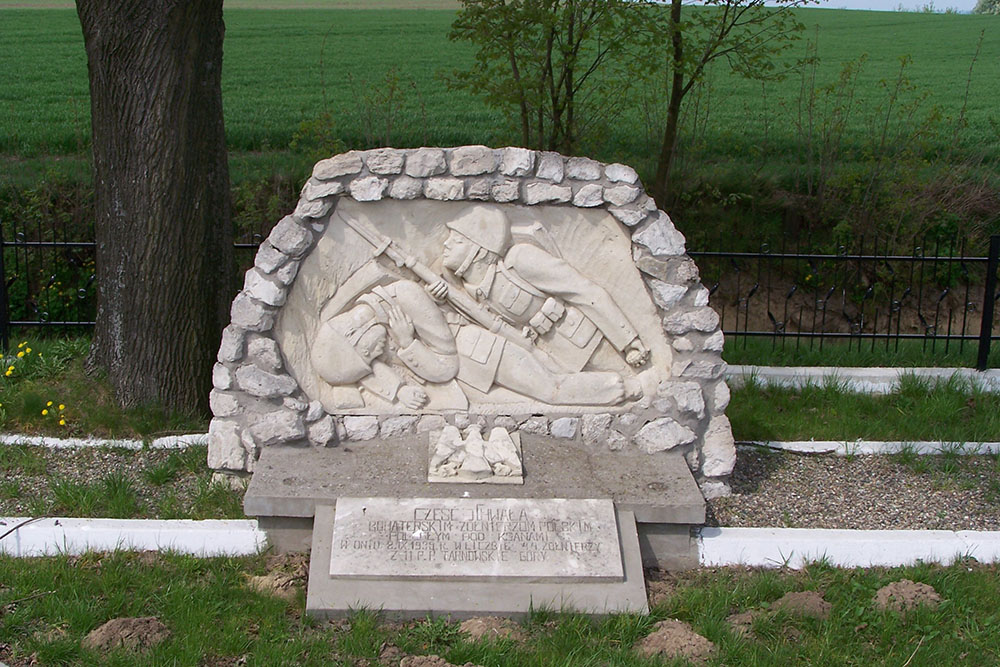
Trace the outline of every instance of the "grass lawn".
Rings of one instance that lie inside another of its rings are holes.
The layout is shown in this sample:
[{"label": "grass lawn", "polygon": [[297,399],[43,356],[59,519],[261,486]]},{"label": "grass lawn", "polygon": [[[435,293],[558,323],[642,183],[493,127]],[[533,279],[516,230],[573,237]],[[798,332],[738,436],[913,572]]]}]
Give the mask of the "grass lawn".
[{"label": "grass lawn", "polygon": [[[26,665],[33,656],[38,664],[176,665],[329,665],[375,664],[391,645],[404,654],[438,654],[454,664],[505,665],[656,665],[663,661],[640,657],[632,646],[660,620],[677,617],[718,646],[709,664],[747,665],[840,664],[982,665],[1000,661],[1000,618],[996,607],[1000,586],[997,569],[965,561],[949,567],[922,565],[899,569],[837,570],[818,563],[800,572],[721,569],[655,577],[648,585],[654,601],[651,616],[617,615],[599,621],[572,614],[538,610],[518,627],[522,638],[472,641],[445,619],[403,623],[382,622],[371,612],[358,612],[345,622],[319,623],[303,615],[304,597],[300,581],[288,600],[253,588],[250,577],[296,569],[296,562],[268,557],[200,559],[168,554],[120,553],[26,560],[0,557],[0,606],[0,661]],[[125,616],[155,616],[171,631],[168,639],[141,655],[121,649],[99,652],[81,647],[84,636],[110,619]],[[936,607],[922,606],[906,613],[879,610],[873,600],[881,587],[904,578],[932,586],[943,601]],[[831,606],[828,619],[804,617],[771,608],[786,592],[817,591]],[[756,614],[746,635],[736,632],[726,617],[745,610]]]},{"label": "grass lawn", "polygon": [[[447,91],[438,75],[471,61],[471,48],[446,40],[453,13],[448,2],[383,2],[372,10],[352,10],[348,1],[332,9],[308,9],[316,3],[248,2],[228,4],[223,91],[229,146],[234,153],[286,150],[301,121],[313,121],[323,112],[331,113],[334,133],[349,147],[367,145],[364,121],[373,119],[377,130],[384,130],[387,108],[375,99],[392,67],[399,76],[401,91],[389,140],[396,145],[487,143],[494,146],[518,141],[500,117],[467,93]],[[821,62],[815,76],[820,83],[832,82],[844,63],[868,54],[856,88],[864,111],[850,118],[846,142],[861,145],[870,137],[879,106],[887,99],[881,81],[895,79],[901,55],[911,55],[908,77],[945,116],[957,117],[961,111],[968,72],[980,31],[987,30],[973,76],[966,116],[970,125],[960,138],[961,148],[997,158],[1000,143],[990,119],[996,115],[990,84],[1000,76],[1000,44],[990,17],[979,16],[803,9],[800,17],[810,28],[809,39],[817,39]],[[3,10],[3,29],[0,33],[0,67],[8,75],[0,92],[0,152],[18,156],[81,153],[89,138],[89,107],[85,57],[78,20],[73,9],[10,9]],[[721,71],[713,75],[711,155],[721,160],[758,155],[763,148],[775,155],[786,152],[797,139],[794,125],[800,82],[796,76],[764,88]],[[600,160],[625,160],[648,172],[652,165],[653,133],[645,126],[642,91],[634,91],[620,118],[611,123],[598,145],[583,147]],[[279,12],[245,7],[272,7]],[[429,9],[398,9],[402,5]]]}]

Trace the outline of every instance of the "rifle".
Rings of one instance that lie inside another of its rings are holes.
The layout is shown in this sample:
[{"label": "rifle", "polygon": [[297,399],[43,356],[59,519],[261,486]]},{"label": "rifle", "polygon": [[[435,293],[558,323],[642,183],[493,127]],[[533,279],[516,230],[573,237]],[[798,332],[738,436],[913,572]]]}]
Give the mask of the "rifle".
[{"label": "rifle", "polygon": [[[554,363],[548,355],[533,344],[533,340],[519,330],[490,311],[461,289],[449,288],[446,300],[455,310],[486,329],[501,336],[506,340],[536,355],[541,355],[547,364]],[[398,267],[407,268],[428,286],[444,278],[403,249],[394,241],[388,237],[356,220],[337,213],[338,217],[373,247],[373,257],[384,255]]]}]

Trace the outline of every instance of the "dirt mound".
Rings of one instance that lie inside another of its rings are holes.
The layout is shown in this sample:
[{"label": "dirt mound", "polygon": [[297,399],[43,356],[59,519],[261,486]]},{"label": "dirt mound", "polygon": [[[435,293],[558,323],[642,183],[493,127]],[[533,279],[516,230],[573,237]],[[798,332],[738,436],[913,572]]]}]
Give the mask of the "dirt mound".
[{"label": "dirt mound", "polygon": [[712,642],[695,632],[687,623],[674,619],[668,619],[657,623],[653,627],[652,633],[635,643],[635,649],[641,654],[648,657],[655,656],[662,656],[669,659],[684,658],[696,662],[703,662],[715,652],[716,648]]},{"label": "dirt mound", "polygon": [[668,573],[660,571],[650,571],[647,575],[646,583],[648,603],[651,608],[667,601],[673,594],[677,587],[677,579]]},{"label": "dirt mound", "polygon": [[823,599],[823,595],[815,591],[803,591],[799,592],[789,592],[772,604],[772,611],[783,611],[791,615],[803,617],[809,617],[824,620],[829,617],[832,605]]},{"label": "dirt mound", "polygon": [[747,636],[751,634],[753,621],[762,612],[759,610],[753,610],[732,614],[725,619],[730,626],[733,633],[739,636]]},{"label": "dirt mound", "polygon": [[491,640],[501,638],[519,641],[523,640],[523,633],[518,625],[509,619],[498,617],[474,617],[461,623],[460,631],[469,635],[472,641],[483,639]]},{"label": "dirt mound", "polygon": [[878,590],[875,597],[876,607],[881,610],[887,609],[900,612],[905,612],[921,605],[935,607],[941,602],[941,598],[932,586],[922,583],[914,582],[906,578],[887,585]]},{"label": "dirt mound", "polygon": [[306,554],[288,554],[268,557],[266,566],[269,572],[264,575],[247,577],[247,584],[255,590],[273,595],[289,600],[294,599],[299,586],[305,582],[308,576],[308,566]]},{"label": "dirt mound", "polygon": [[83,640],[83,647],[95,650],[107,650],[119,648],[135,651],[143,651],[162,642],[170,636],[170,631],[157,617],[124,617],[110,620],[89,633]]},{"label": "dirt mound", "polygon": [[479,667],[471,663],[466,663],[461,666],[457,666],[436,655],[430,655],[428,656],[409,656],[402,659],[399,663],[400,667]]}]

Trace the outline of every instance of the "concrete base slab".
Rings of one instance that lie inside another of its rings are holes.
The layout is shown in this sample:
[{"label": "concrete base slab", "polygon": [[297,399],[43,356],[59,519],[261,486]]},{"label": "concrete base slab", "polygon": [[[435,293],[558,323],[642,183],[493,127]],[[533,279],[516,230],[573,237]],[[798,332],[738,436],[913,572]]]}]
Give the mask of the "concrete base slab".
[{"label": "concrete base slab", "polygon": [[420,436],[346,443],[332,448],[269,447],[263,450],[245,496],[244,509],[249,517],[312,517],[317,505],[334,505],[338,497],[511,498],[607,498],[613,500],[617,509],[631,511],[640,523],[704,524],[706,503],[682,455],[670,452],[649,455],[634,451],[616,451],[571,440],[522,434],[525,480],[523,485],[433,484],[427,482],[427,445]]},{"label": "concrete base slab", "polygon": [[624,580],[620,582],[573,583],[441,581],[365,580],[335,579],[330,577],[329,568],[335,511],[331,505],[319,505],[316,509],[307,595],[306,612],[317,618],[341,617],[361,608],[380,610],[389,618],[425,618],[429,616],[447,616],[457,619],[488,615],[523,616],[532,608],[546,608],[578,611],[597,616],[620,612],[649,613],[634,514],[626,510],[617,512]]}]

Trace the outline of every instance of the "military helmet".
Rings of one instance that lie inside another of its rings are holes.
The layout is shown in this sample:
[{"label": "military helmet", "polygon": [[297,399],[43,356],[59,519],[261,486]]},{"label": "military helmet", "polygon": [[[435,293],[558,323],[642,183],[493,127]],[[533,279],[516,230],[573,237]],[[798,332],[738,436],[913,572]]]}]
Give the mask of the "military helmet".
[{"label": "military helmet", "polygon": [[450,229],[462,235],[488,251],[501,255],[506,251],[510,241],[509,225],[506,216],[499,209],[478,205],[468,209],[446,225]]}]

